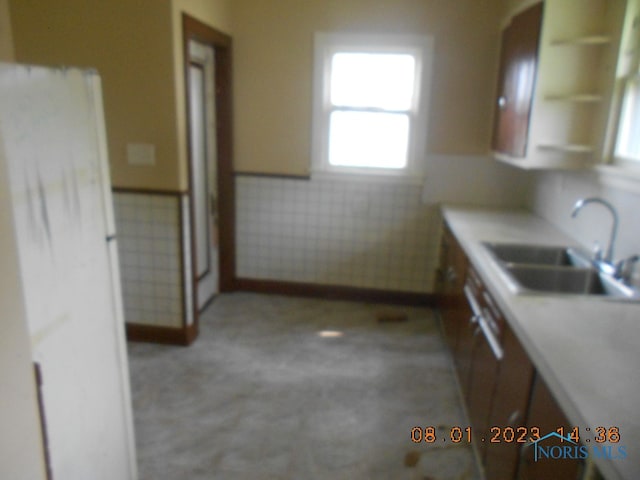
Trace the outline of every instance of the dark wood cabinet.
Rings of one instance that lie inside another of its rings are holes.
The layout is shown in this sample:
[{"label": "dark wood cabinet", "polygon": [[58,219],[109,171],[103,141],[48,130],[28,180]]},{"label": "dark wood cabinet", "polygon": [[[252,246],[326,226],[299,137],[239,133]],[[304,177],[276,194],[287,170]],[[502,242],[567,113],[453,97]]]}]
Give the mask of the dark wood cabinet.
[{"label": "dark wood cabinet", "polygon": [[[565,436],[572,430],[569,422],[557,403],[548,387],[540,375],[536,374],[531,399],[529,404],[527,424],[529,428],[535,427],[539,429],[543,437],[549,433],[557,431],[560,427],[564,427]],[[535,446],[531,444],[521,445],[519,466],[517,476],[517,480],[532,480],[554,478],[570,480],[581,478],[582,466],[582,461],[577,459],[543,458],[535,462],[534,455]],[[546,447],[571,445],[566,441],[562,441],[556,437],[546,439],[542,444]]]},{"label": "dark wood cabinet", "polygon": [[472,266],[469,265],[467,287],[470,302],[475,303],[474,308],[476,312],[475,323],[475,337],[472,350],[469,380],[469,391],[467,399],[470,420],[474,430],[474,440],[481,459],[483,460],[489,439],[490,416],[495,398],[495,389],[501,364],[504,355],[500,341],[504,321],[502,314]]},{"label": "dark wood cabinet", "polygon": [[489,417],[494,399],[494,393],[499,364],[499,360],[495,356],[490,346],[484,338],[480,330],[475,337],[469,379],[469,383],[467,399],[468,411],[474,435],[473,441],[476,445],[481,459],[483,459],[489,438],[488,434],[489,428]]},{"label": "dark wood cabinet", "polygon": [[518,427],[538,427],[542,436],[563,426],[569,431],[567,420],[543,380],[536,374],[534,366],[497,304],[450,230],[445,226],[441,253],[440,304],[444,335],[452,352],[461,389],[466,403],[473,434],[473,441],[484,467],[486,478],[493,480],[527,480],[552,478],[577,479],[582,465],[576,460],[533,461],[533,447],[516,441],[512,436],[518,434]]},{"label": "dark wood cabinet", "polygon": [[501,433],[496,442],[491,442],[490,438],[486,443],[484,459],[486,477],[493,480],[511,479],[515,477],[518,464],[518,457],[520,444],[516,442],[510,442],[511,436],[511,431],[504,428],[510,427],[517,432],[518,427],[525,427],[528,405],[534,373],[533,366],[528,356],[510,327],[505,323],[502,332],[502,338],[503,358],[500,364],[495,386],[492,409],[489,418],[489,428],[496,427],[492,433]]},{"label": "dark wood cabinet", "polygon": [[442,237],[439,281],[440,309],[443,329],[446,340],[452,353],[462,391],[465,397],[468,393],[469,389],[468,381],[470,377],[471,358],[475,327],[472,321],[473,313],[466,299],[464,290],[468,269],[468,261],[463,249],[461,248],[452,232],[445,223]]},{"label": "dark wood cabinet", "polygon": [[538,59],[538,50],[543,10],[543,3],[539,3],[512,18],[511,23],[503,30],[501,52],[496,101],[492,147],[494,151],[514,157],[524,157],[526,153],[529,130],[530,117],[535,84]]},{"label": "dark wood cabinet", "polygon": [[465,300],[463,290],[468,262],[463,250],[459,245],[455,237],[445,223],[441,244],[439,278],[440,307],[445,335],[447,341],[451,351],[455,353],[459,336],[459,332],[469,315],[469,310]]}]

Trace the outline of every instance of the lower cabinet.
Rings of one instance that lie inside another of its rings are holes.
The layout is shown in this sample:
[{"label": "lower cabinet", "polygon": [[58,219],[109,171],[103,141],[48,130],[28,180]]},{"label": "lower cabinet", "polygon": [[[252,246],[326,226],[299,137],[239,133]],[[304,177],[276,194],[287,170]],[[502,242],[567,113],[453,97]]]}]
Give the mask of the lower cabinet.
[{"label": "lower cabinet", "polygon": [[[538,429],[543,436],[551,432],[555,432],[562,428],[563,436],[567,436],[571,430],[569,422],[555,400],[551,392],[542,378],[537,375],[535,381],[528,412],[527,426],[529,430]],[[583,465],[581,460],[556,458],[551,460],[547,459],[535,461],[535,444],[521,445],[520,457],[517,480],[532,480],[552,478],[565,479],[580,479]],[[542,447],[548,449],[554,446],[567,446],[568,442],[557,437],[551,437],[540,443]],[[495,478],[488,475],[487,478]]]},{"label": "lower cabinet", "polygon": [[440,309],[445,320],[443,324],[448,345],[452,351],[456,350],[460,334],[460,330],[469,318],[469,308],[463,294],[463,287],[468,264],[466,256],[451,231],[445,225],[441,242],[440,257],[440,268],[438,272],[438,289],[440,293]]},{"label": "lower cabinet", "polygon": [[469,267],[465,289],[466,297],[474,313],[473,321],[474,329],[470,355],[469,376],[467,380],[467,391],[465,395],[469,414],[474,434],[473,440],[476,444],[481,458],[483,458],[488,440],[487,436],[495,388],[503,356],[503,352],[499,342],[501,331],[501,319],[490,305],[491,300],[487,301],[489,297],[473,267]]},{"label": "lower cabinet", "polygon": [[[450,230],[446,226],[442,248],[440,286],[441,299],[440,308],[445,336],[452,353],[462,393],[466,403],[473,434],[472,440],[485,470],[486,478],[491,480],[580,479],[582,469],[579,460],[534,461],[534,444],[530,443],[534,428],[543,436],[565,426],[565,437],[569,431],[568,422],[542,378],[535,371],[534,367],[522,345]],[[544,440],[552,446],[554,438]]]},{"label": "lower cabinet", "polygon": [[488,479],[511,479],[515,477],[518,468],[519,452],[522,444],[517,442],[520,432],[528,433],[528,429],[522,429],[526,424],[528,413],[528,404],[534,373],[533,365],[514,333],[506,324],[502,336],[502,345],[504,354],[496,381],[491,412],[489,421],[491,438],[487,444],[484,459],[485,472]]},{"label": "lower cabinet", "polygon": [[439,307],[442,315],[445,337],[449,346],[454,355],[461,385],[464,391],[468,390],[466,383],[468,377],[471,361],[471,348],[473,341],[473,335],[474,327],[471,321],[473,314],[465,297],[464,289],[468,267],[468,259],[449,228],[445,225],[442,238],[440,253],[440,268],[438,272]]}]

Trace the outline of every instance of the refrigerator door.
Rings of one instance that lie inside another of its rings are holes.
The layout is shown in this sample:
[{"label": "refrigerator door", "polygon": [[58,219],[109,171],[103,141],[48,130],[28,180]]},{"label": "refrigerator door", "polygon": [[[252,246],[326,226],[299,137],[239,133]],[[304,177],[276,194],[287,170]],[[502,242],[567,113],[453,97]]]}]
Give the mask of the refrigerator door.
[{"label": "refrigerator door", "polygon": [[13,204],[20,270],[25,299],[25,305],[34,361],[39,363],[42,375],[43,408],[53,477],[63,479],[136,479],[135,456],[125,338],[110,192],[110,185],[99,77],[93,72],[70,69],[59,70],[0,64],[0,132],[3,148],[0,154],[8,169]]}]

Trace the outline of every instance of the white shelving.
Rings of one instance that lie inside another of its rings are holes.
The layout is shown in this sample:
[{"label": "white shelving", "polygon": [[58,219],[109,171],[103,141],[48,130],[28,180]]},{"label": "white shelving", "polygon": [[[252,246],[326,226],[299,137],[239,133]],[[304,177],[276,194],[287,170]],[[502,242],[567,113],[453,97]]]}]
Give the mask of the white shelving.
[{"label": "white shelving", "polygon": [[505,158],[504,154],[495,156],[499,159],[526,168],[540,168],[557,169],[589,167],[600,162],[604,154],[607,119],[614,87],[616,62],[627,0],[545,0],[538,54],[537,69],[530,114],[527,149],[524,157]]},{"label": "white shelving", "polygon": [[553,46],[568,46],[572,45],[579,46],[596,46],[609,44],[612,40],[611,36],[607,35],[587,35],[576,37],[552,40],[550,43]]},{"label": "white shelving", "polygon": [[594,152],[596,148],[592,145],[580,144],[563,144],[543,143],[539,143],[537,146],[538,149],[543,150],[547,150],[561,153],[582,154],[589,154]]},{"label": "white shelving", "polygon": [[544,98],[549,101],[580,103],[598,103],[602,102],[604,97],[600,94],[595,94],[579,93],[577,94],[569,94],[563,95],[547,94]]}]

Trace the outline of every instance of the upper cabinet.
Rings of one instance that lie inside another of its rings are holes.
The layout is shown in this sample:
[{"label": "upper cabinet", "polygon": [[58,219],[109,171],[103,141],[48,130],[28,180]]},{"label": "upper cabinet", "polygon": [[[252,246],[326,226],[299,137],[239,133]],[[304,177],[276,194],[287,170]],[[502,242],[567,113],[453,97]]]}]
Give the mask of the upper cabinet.
[{"label": "upper cabinet", "polygon": [[538,58],[538,48],[544,4],[540,3],[514,17],[502,33],[502,43],[495,115],[492,148],[497,152],[513,157],[521,158],[525,157],[529,130],[529,123],[531,111]]},{"label": "upper cabinet", "polygon": [[497,159],[525,168],[556,168],[563,169],[587,167],[599,162],[605,156],[607,123],[615,79],[617,57],[626,0],[545,0],[513,15],[503,31],[500,69],[499,73],[492,147]]}]

